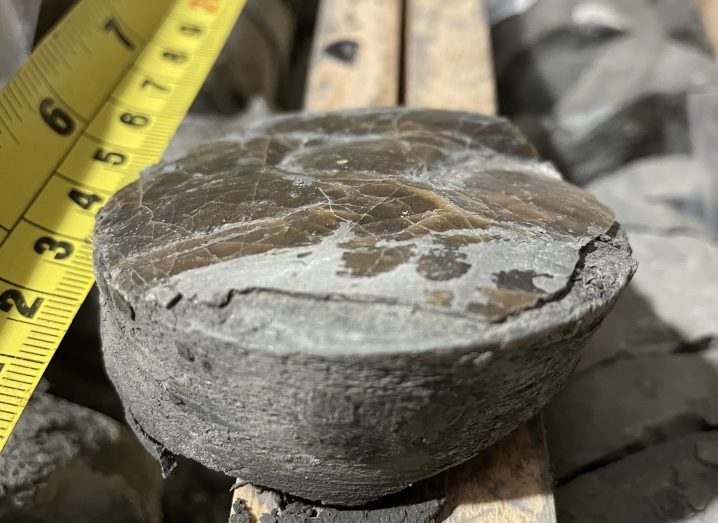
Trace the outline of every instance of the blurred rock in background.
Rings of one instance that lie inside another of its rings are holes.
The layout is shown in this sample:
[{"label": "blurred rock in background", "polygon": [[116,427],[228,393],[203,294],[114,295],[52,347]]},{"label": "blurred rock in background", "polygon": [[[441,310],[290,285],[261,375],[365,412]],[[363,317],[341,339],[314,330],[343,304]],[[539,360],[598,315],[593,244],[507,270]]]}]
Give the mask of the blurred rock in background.
[{"label": "blurred rock in background", "polygon": [[571,180],[582,185],[632,160],[652,155],[690,152],[686,99],[689,94],[703,93],[718,86],[718,69],[692,2],[640,0],[538,0],[529,10],[495,25],[493,40],[502,113],[511,116],[538,145],[543,155],[557,164]]},{"label": "blurred rock in background", "polygon": [[560,521],[595,522],[707,522],[716,520],[714,497],[718,500],[718,463],[696,457],[697,444],[712,448],[718,436],[718,243],[701,219],[699,199],[702,173],[692,156],[652,156],[629,164],[591,183],[588,188],[615,211],[618,220],[625,226],[640,268],[611,313],[587,345],[574,375],[544,412],[551,460],[559,485],[556,498]]},{"label": "blurred rock in background", "polygon": [[0,89],[12,78],[30,53],[32,48],[41,0],[0,0]]},{"label": "blurred rock in background", "polygon": [[10,523],[54,523],[58,522],[95,523],[161,522],[162,479],[155,461],[145,451],[127,427],[103,415],[45,393],[36,393],[31,399],[0,457],[0,521]]}]

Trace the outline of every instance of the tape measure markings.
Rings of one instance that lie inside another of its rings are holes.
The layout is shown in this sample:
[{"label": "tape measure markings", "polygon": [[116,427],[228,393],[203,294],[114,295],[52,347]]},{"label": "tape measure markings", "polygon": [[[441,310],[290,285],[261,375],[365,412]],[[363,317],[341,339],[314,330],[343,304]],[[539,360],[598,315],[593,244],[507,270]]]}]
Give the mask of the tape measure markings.
[{"label": "tape measure markings", "polygon": [[[0,183],[7,185],[4,199],[9,205],[0,205],[0,295],[0,321],[0,394],[13,417],[0,419],[0,450],[93,281],[90,236],[96,212],[116,190],[134,179],[141,168],[160,160],[169,139],[189,107],[244,5],[244,0],[164,0],[160,2],[82,0],[43,42],[0,100],[0,156],[3,160]],[[6,114],[6,103],[16,113]],[[13,151],[18,148],[26,150],[24,155]]]}]

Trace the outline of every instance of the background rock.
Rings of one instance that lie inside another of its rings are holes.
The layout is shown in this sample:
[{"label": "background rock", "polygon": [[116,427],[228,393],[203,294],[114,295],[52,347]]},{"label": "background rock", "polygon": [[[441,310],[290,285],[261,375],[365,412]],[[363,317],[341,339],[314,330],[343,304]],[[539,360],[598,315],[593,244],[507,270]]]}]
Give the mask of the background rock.
[{"label": "background rock", "polygon": [[214,65],[192,107],[192,111],[231,114],[235,113],[244,108],[252,97],[262,96],[271,104],[276,103],[280,82],[288,77],[295,35],[296,21],[293,9],[283,0],[248,0],[217,61]]},{"label": "background rock", "polygon": [[0,457],[0,521],[10,523],[55,523],[59,521],[119,523],[152,523],[161,521],[161,478],[157,466],[125,427],[102,415],[44,393],[40,393],[33,396]]},{"label": "background rock", "polygon": [[582,471],[613,460],[625,454],[675,436],[699,431],[706,427],[718,427],[718,421],[718,350],[714,349],[698,353],[682,354],[645,354],[598,365],[573,377],[545,410],[544,417],[550,454],[554,470],[559,480],[570,478]]},{"label": "background rock", "polygon": [[718,335],[718,242],[703,225],[700,208],[701,176],[696,163],[688,156],[675,155],[651,157],[634,162],[590,184],[588,188],[615,211],[618,219],[629,231],[633,251],[640,264],[640,269],[596,334],[588,342],[578,366],[579,371],[599,362],[616,357],[649,352],[669,352],[684,344],[701,343],[702,339]]},{"label": "background rock", "polygon": [[711,523],[718,521],[718,432],[706,432],[675,439],[639,452],[622,460],[581,476],[558,489],[557,502],[559,521],[567,523],[662,523],[666,522]]}]

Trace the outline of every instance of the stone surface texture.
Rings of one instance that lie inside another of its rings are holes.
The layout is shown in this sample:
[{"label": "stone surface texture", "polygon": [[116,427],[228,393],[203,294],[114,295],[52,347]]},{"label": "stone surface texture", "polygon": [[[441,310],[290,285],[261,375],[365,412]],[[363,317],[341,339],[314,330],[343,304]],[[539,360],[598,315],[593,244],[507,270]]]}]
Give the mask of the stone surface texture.
[{"label": "stone surface texture", "polygon": [[630,287],[649,304],[660,321],[680,335],[686,341],[691,342],[718,334],[718,241],[703,225],[700,218],[701,175],[698,165],[688,156],[665,156],[645,159],[631,164],[589,186],[590,190],[615,211],[618,219],[628,230],[634,254],[641,266]]},{"label": "stone surface texture", "polygon": [[4,523],[54,523],[60,521],[70,521],[74,523],[117,522],[141,522],[152,523],[161,521],[161,478],[152,459],[141,447],[127,428],[102,415],[44,393],[36,393],[29,403],[0,457],[0,521]]},{"label": "stone surface texture", "polygon": [[673,522],[696,523],[712,523],[718,520],[718,432],[708,432],[685,436],[639,452],[621,461],[606,466],[596,471],[583,475],[557,490],[557,502],[559,521],[570,523],[656,523]]},{"label": "stone surface texture", "polygon": [[201,147],[182,159],[152,169],[117,195],[99,215],[95,239],[96,272],[102,296],[104,349],[107,367],[138,434],[169,468],[174,454],[183,454],[231,475],[306,498],[341,504],[360,504],[464,461],[533,415],[558,389],[578,360],[580,347],[604,316],[635,269],[625,237],[609,209],[581,190],[562,182],[556,170],[538,161],[530,144],[506,121],[464,113],[389,109],[283,117],[255,126],[240,138]]},{"label": "stone surface texture", "polygon": [[569,478],[581,472],[639,449],[677,436],[699,431],[706,427],[718,427],[718,354],[716,349],[696,353],[674,354],[646,354],[626,359],[621,359],[591,368],[573,377],[547,408],[544,416],[553,468],[558,480]]},{"label": "stone surface texture", "polygon": [[690,152],[686,105],[686,96],[706,92],[718,85],[718,69],[692,2],[677,0],[634,0],[627,2],[615,0],[539,0],[530,9],[497,25],[494,29],[494,46],[502,113],[511,116],[537,145],[543,155],[558,164],[570,179],[582,185],[632,160],[656,154]]}]

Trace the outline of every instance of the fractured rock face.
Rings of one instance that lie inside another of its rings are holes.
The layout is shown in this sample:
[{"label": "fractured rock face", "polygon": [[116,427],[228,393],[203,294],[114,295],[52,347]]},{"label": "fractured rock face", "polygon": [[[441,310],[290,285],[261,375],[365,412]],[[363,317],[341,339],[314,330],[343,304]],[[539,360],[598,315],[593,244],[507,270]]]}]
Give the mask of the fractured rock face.
[{"label": "fractured rock face", "polygon": [[79,523],[140,521],[149,523],[161,521],[161,478],[151,460],[127,429],[110,418],[46,394],[34,394],[0,457],[0,522],[9,523],[31,522],[36,523],[70,521]]},{"label": "fractured rock face", "polygon": [[593,472],[582,475],[556,491],[559,520],[569,522],[653,523],[674,522],[697,523],[710,523],[718,521],[718,433],[712,431],[683,437],[650,448]]},{"label": "fractured rock face", "polygon": [[239,138],[201,147],[182,159],[150,170],[136,183],[122,190],[101,212],[96,231],[96,267],[103,300],[103,335],[107,368],[139,433],[166,459],[177,452],[249,481],[315,500],[356,505],[462,462],[531,416],[555,392],[575,364],[582,341],[592,332],[634,270],[625,240],[610,211],[587,193],[562,182],[556,172],[537,160],[531,146],[505,121],[463,113],[390,109],[290,116],[255,126]]}]

